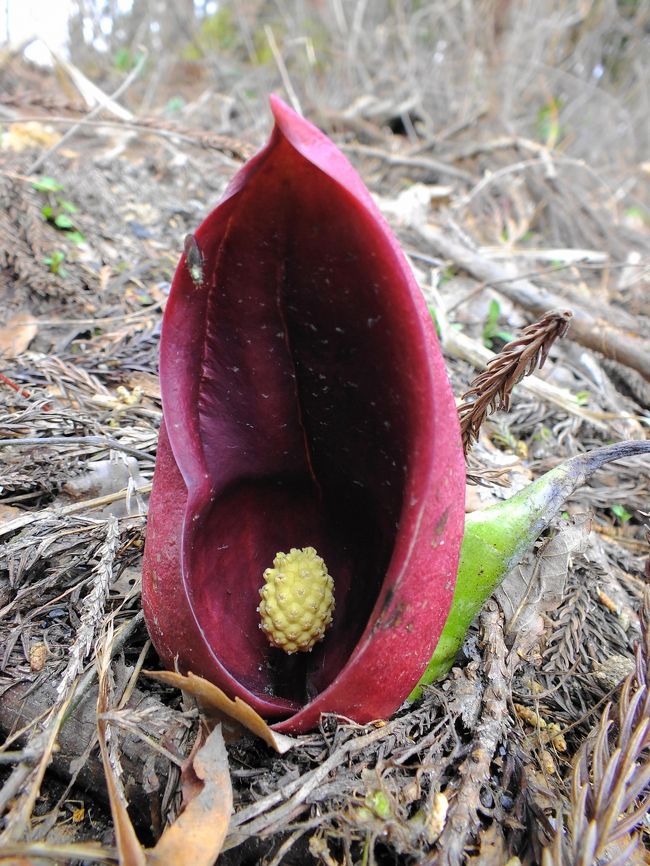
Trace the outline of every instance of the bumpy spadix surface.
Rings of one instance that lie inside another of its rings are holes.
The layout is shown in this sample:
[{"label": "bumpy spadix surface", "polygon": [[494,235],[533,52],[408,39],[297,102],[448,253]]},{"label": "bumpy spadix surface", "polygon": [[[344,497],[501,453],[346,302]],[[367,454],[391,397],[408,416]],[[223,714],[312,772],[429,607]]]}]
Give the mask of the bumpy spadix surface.
[{"label": "bumpy spadix surface", "polygon": [[[201,263],[201,279],[191,274],[184,256],[175,276],[163,323],[160,370],[164,417],[150,507],[143,582],[143,604],[152,639],[166,664],[207,677],[232,695],[239,695],[283,730],[301,730],[317,724],[320,712],[337,712],[362,721],[391,714],[406,697],[430,658],[451,603],[463,520],[464,467],[454,404],[430,318],[401,252],[354,169],[326,137],[276,99],[271,100],[276,124],[268,146],[238,173],[222,201],[195,232],[194,258]],[[260,577],[278,551],[314,546],[335,579],[336,606],[331,626],[311,652],[290,655],[270,645],[258,622]]]},{"label": "bumpy spadix surface", "polygon": [[287,554],[281,552],[276,555],[272,567],[264,571],[264,585],[260,591],[261,601],[258,609],[261,619],[260,626],[272,645],[289,653],[311,651],[315,644],[323,639],[326,630],[331,623],[334,608],[333,579],[328,573],[324,561],[311,546],[300,550],[294,548]]}]

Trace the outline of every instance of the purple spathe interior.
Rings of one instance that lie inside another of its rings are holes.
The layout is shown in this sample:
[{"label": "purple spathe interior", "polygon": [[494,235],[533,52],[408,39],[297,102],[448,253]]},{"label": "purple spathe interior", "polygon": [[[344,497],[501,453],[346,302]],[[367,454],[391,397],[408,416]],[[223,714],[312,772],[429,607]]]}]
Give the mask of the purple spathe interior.
[{"label": "purple spathe interior", "polygon": [[[204,284],[198,287],[181,264],[166,314],[161,355],[164,413],[174,457],[189,490],[181,545],[184,588],[200,633],[221,666],[250,692],[295,710],[334,681],[367,628],[381,595],[391,591],[384,581],[388,570],[397,573],[408,551],[408,538],[398,538],[400,523],[417,521],[418,473],[430,470],[418,464],[419,441],[430,432],[431,383],[423,348],[418,313],[403,286],[403,266],[374,216],[351,193],[305,158],[277,131],[246,180],[202,225],[195,235],[204,258]],[[257,607],[263,572],[278,551],[312,545],[324,559],[335,582],[336,612],[325,640],[310,653],[291,656],[271,647],[258,627]]]}]

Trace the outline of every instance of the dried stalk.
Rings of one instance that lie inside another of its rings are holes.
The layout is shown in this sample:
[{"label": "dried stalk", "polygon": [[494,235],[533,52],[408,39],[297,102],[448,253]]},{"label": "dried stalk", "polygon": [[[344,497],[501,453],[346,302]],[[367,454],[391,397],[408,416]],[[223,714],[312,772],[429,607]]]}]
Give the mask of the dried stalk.
[{"label": "dried stalk", "polygon": [[511,392],[516,384],[538,367],[542,367],[554,342],[566,334],[573,314],[567,310],[547,312],[540,320],[525,328],[519,338],[508,343],[488,364],[487,368],[475,378],[469,390],[465,392],[458,410],[464,449],[466,453],[478,436],[480,428],[488,413],[501,409],[509,409]]},{"label": "dried stalk", "polygon": [[[215,150],[238,161],[244,161],[254,154],[255,148],[251,143],[234,137],[192,128],[165,121],[155,117],[140,117],[131,120],[114,116],[109,118],[103,117],[96,119],[97,114],[90,115],[85,104],[55,97],[38,92],[24,92],[16,95],[3,94],[2,103],[6,106],[14,106],[24,109],[31,106],[45,109],[49,111],[69,112],[74,115],[87,115],[80,118],[51,115],[47,116],[47,123],[70,124],[75,130],[81,126],[96,128],[106,127],[119,128],[157,135],[170,139],[176,139],[209,150]],[[43,120],[43,117],[31,116],[31,120]],[[24,118],[15,117],[14,121],[25,122]],[[99,114],[104,110],[104,106],[99,106]]]},{"label": "dried stalk", "polygon": [[60,701],[64,698],[82,668],[84,660],[92,648],[96,630],[103,618],[113,572],[113,565],[119,544],[120,534],[117,519],[112,515],[107,518],[106,529],[106,538],[99,550],[99,561],[93,570],[94,576],[91,590],[84,602],[80,625],[74,642],[69,652],[69,660],[58,687],[58,694]]},{"label": "dried stalk", "polygon": [[[639,372],[645,379],[650,379],[650,354],[638,320],[612,306],[607,308],[594,303],[589,311],[575,306],[572,336],[576,342]],[[432,248],[467,271],[477,280],[491,284],[499,283],[498,291],[537,315],[546,307],[563,304],[564,300],[559,294],[539,289],[529,281],[521,277],[512,269],[489,259],[469,247],[467,243],[451,239],[448,234],[430,225],[412,224],[414,228]]]},{"label": "dried stalk", "polygon": [[482,697],[481,713],[467,757],[458,769],[457,777],[448,785],[444,793],[450,803],[445,825],[431,857],[423,862],[423,866],[457,866],[465,861],[465,853],[467,842],[480,826],[479,811],[481,807],[480,795],[484,786],[489,783],[492,762],[498,746],[504,739],[511,724],[508,708],[510,689],[506,673],[506,649],[501,616],[497,604],[491,601],[486,604],[481,617],[481,638],[485,648],[485,687]]},{"label": "dried stalk", "polygon": [[[23,758],[6,780],[0,792],[0,814],[9,811],[4,818],[4,829],[0,837],[0,847],[9,842],[21,840],[27,834],[34,806],[39,795],[45,772],[50,762],[62,726],[65,722],[74,700],[78,703],[81,697],[92,684],[97,671],[93,667],[83,675],[69,691],[62,702],[52,704],[48,715],[23,750]],[[136,626],[142,622],[143,617],[141,612],[120,628],[111,646],[111,652],[116,653],[122,649],[126,640]]]}]

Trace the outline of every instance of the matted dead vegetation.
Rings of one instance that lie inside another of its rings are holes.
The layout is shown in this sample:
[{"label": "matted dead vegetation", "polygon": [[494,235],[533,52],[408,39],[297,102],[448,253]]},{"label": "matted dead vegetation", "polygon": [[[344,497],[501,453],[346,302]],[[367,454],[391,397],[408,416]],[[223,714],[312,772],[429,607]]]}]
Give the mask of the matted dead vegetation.
[{"label": "matted dead vegetation", "polygon": [[[566,457],[617,440],[646,438],[650,415],[650,230],[647,149],[650,7],[644,2],[535,3],[333,2],[279,4],[273,14],[257,2],[224,4],[221,36],[198,23],[167,21],[155,59],[97,114],[79,68],[109,95],[126,79],[79,37],[72,54],[73,68],[59,62],[56,75],[35,70],[11,52],[2,56],[0,183],[0,620],[0,857],[15,863],[116,862],[118,855],[97,734],[109,732],[105,757],[143,843],[150,847],[179,812],[187,760],[200,730],[198,709],[181,692],[140,675],[158,666],[139,609],[140,568],[161,408],[156,369],[160,320],[182,241],[215,203],[237,165],[262,142],[270,125],[264,94],[280,90],[336,140],[356,165],[401,239],[437,320],[455,393],[461,396],[495,351],[550,309],[574,312],[569,334],[551,348],[546,365],[514,388],[509,410],[488,417],[469,456],[469,509],[509,495]],[[249,734],[226,744],[234,802],[220,864],[535,864],[648,863],[650,737],[649,462],[637,456],[601,469],[484,609],[450,675],[394,718],[363,727],[333,716],[282,756]],[[58,207],[73,202],[81,246],[43,218],[43,204]],[[38,160],[37,178],[56,178],[59,192],[34,190],[32,173]],[[173,117],[164,107],[178,93],[185,102]]]}]

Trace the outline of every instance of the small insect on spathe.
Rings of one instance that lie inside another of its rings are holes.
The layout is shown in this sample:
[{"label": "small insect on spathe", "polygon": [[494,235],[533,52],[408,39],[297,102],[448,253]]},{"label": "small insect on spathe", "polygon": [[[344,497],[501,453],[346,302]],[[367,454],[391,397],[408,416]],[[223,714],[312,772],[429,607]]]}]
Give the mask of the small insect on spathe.
[{"label": "small insect on spathe", "polygon": [[186,266],[193,283],[198,287],[202,285],[204,276],[203,271],[203,257],[201,251],[195,238],[191,233],[185,236],[184,249],[186,260]]}]

